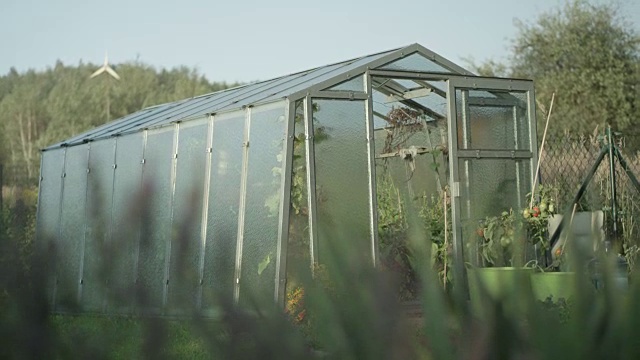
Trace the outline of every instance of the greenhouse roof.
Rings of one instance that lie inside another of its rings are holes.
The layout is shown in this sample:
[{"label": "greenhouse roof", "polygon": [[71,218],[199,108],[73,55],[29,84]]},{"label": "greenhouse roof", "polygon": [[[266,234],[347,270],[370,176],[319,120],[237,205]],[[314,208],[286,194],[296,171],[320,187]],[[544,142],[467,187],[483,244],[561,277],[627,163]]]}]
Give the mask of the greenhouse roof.
[{"label": "greenhouse roof", "polygon": [[237,110],[247,106],[277,101],[288,97],[291,102],[301,98],[311,91],[324,90],[362,74],[369,69],[375,69],[399,71],[418,71],[423,72],[474,75],[468,71],[418,44],[408,46],[365,56],[296,73],[182,100],[150,107],[120,118],[51,146],[43,150],[85,143],[91,141],[163,126],[216,113]]}]

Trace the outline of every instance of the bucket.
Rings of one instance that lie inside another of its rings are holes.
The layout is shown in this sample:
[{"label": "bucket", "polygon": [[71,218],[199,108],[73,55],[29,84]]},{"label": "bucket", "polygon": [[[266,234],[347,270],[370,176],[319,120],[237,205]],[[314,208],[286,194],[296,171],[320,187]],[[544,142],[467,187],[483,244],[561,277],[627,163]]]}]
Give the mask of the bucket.
[{"label": "bucket", "polygon": [[515,316],[522,314],[526,311],[527,298],[531,293],[531,275],[535,269],[529,268],[505,267],[496,267],[494,268],[471,268],[467,271],[468,276],[469,292],[472,310],[478,316],[482,317],[491,306],[497,302],[501,302],[505,313]]},{"label": "bucket", "polygon": [[577,274],[574,272],[539,272],[531,274],[531,282],[533,294],[535,299],[541,301],[545,301],[550,297],[552,302],[556,302],[561,299],[569,300],[574,297],[577,291]]}]

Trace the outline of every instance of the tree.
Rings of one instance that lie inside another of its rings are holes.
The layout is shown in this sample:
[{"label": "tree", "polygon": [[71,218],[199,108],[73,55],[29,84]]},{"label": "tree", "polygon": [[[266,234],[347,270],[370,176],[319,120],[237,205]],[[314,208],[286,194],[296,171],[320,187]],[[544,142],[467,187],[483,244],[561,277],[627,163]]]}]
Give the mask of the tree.
[{"label": "tree", "polygon": [[111,119],[118,118],[150,106],[191,97],[229,87],[225,82],[210,82],[195,70],[185,67],[159,71],[148,65],[138,62],[130,62],[116,66],[122,81],[111,83],[107,94],[107,82],[89,78],[90,74],[99,66],[81,63],[76,66],[67,66],[58,60],[53,67],[43,71],[30,70],[21,74],[12,68],[8,75],[0,76],[0,160],[5,166],[5,178],[9,184],[24,185],[37,183],[40,149],[104,123],[110,120],[105,108],[105,94],[109,95]]},{"label": "tree", "polygon": [[556,92],[555,118],[573,130],[584,129],[588,131],[599,125],[610,125],[621,132],[640,120],[635,118],[640,107],[636,88],[640,80],[638,69],[640,62],[640,38],[630,25],[625,22],[613,5],[593,5],[583,1],[572,1],[562,9],[541,15],[534,24],[519,23],[519,33],[513,44],[512,70],[514,76],[535,79],[538,98],[550,99],[552,93]]},{"label": "tree", "polygon": [[[46,109],[43,104],[47,94],[51,88],[51,77],[41,76],[30,70],[15,83],[10,93],[0,101],[0,123],[2,123],[2,135],[8,157],[8,162],[12,169],[24,172],[19,176],[31,179],[36,178],[39,158],[37,142],[46,127],[44,120],[47,118]],[[13,177],[8,170],[9,180]]]},{"label": "tree", "polygon": [[[592,132],[596,126],[610,125],[616,130],[624,132],[640,122],[640,37],[633,27],[625,21],[618,8],[611,4],[596,5],[580,0],[574,0],[562,7],[543,14],[531,23],[517,22],[518,31],[512,43],[508,75],[519,78],[530,78],[534,80],[538,99],[543,103],[548,101],[554,91],[556,96],[553,114],[555,120],[549,131],[561,132],[565,130]],[[485,76],[501,69],[501,64],[490,61],[475,68]],[[539,111],[540,119],[544,115]]]}]

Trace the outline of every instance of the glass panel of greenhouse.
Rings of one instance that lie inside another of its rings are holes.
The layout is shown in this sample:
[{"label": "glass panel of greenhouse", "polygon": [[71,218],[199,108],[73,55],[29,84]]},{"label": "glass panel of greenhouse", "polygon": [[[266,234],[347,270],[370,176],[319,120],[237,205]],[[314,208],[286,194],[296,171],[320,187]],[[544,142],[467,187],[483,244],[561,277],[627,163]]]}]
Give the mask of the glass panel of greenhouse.
[{"label": "glass panel of greenhouse", "polygon": [[480,78],[420,45],[415,44],[268,80],[148,108],[49,146],[43,150],[37,224],[37,249],[48,252],[51,279],[46,283],[52,307],[56,312],[108,313],[181,317],[196,313],[214,318],[227,303],[254,310],[274,303],[284,307],[288,295],[301,290],[305,280],[347,263],[361,263],[390,272],[401,280],[394,290],[402,301],[412,302],[421,291],[409,244],[434,250],[432,261],[441,281],[465,286],[465,263],[487,266],[480,255],[476,227],[485,217],[523,207],[531,189],[537,153],[533,87],[531,80]]}]

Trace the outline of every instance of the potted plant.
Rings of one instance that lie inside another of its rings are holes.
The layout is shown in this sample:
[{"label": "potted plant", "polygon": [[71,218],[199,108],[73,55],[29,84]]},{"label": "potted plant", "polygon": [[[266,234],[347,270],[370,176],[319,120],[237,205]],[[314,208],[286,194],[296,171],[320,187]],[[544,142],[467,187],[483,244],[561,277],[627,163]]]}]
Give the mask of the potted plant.
[{"label": "potted plant", "polygon": [[576,272],[565,271],[566,257],[565,247],[561,246],[551,249],[549,241],[549,225],[551,221],[557,221],[555,200],[557,189],[547,185],[540,185],[531,204],[531,207],[523,210],[523,217],[527,230],[528,238],[533,245],[537,246],[540,257],[544,257],[547,252],[553,250],[552,261],[546,268],[538,267],[538,271],[531,273],[531,283],[533,295],[536,300],[545,301],[550,300],[555,302],[561,299],[570,300],[575,293]]},{"label": "potted plant", "polygon": [[500,300],[506,300],[514,294],[533,291],[539,297],[548,290],[544,286],[557,283],[564,276],[560,275],[537,275],[534,270],[539,267],[537,259],[549,250],[548,225],[556,212],[554,197],[555,188],[540,185],[528,208],[517,211],[511,210],[503,212],[499,215],[485,218],[477,229],[477,234],[479,238],[479,251],[484,266],[479,268],[472,268],[469,272],[469,291],[473,302],[478,302],[477,298],[482,296],[480,291],[485,291],[490,297]]},{"label": "potted plant", "polygon": [[499,216],[489,216],[482,221],[476,231],[478,238],[478,249],[482,259],[483,266],[468,268],[469,294],[475,313],[481,315],[486,300],[503,302],[505,310],[508,314],[516,315],[523,310],[523,303],[514,300],[516,295],[530,292],[530,275],[533,269],[526,266],[524,251],[527,239],[525,224],[519,212],[511,210],[502,212]]},{"label": "potted plant", "polygon": [[533,295],[536,300],[543,301],[549,301],[556,302],[562,299],[569,300],[575,295],[577,278],[576,273],[571,271],[553,271],[556,269],[562,269],[561,264],[566,262],[566,258],[565,253],[560,247],[555,255],[556,256],[551,266],[546,269],[541,269],[531,275],[531,282]]}]

